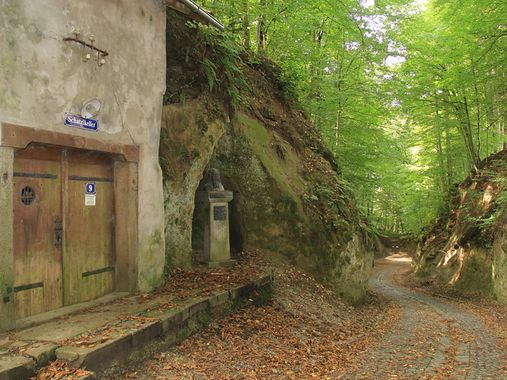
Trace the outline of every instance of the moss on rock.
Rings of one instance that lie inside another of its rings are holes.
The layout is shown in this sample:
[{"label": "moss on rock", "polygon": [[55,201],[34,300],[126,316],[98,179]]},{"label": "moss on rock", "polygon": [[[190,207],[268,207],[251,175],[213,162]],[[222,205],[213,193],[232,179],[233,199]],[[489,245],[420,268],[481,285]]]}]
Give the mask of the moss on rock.
[{"label": "moss on rock", "polygon": [[[172,57],[168,62],[168,73],[180,73],[177,78],[168,78],[168,104],[164,107],[160,159],[163,170],[166,207],[166,235],[167,256],[170,267],[190,264],[192,253],[192,217],[195,205],[195,195],[205,168],[214,167],[220,169],[224,188],[234,191],[234,199],[231,205],[231,246],[237,249],[260,249],[286,255],[294,263],[334,288],[338,294],[357,304],[365,295],[367,278],[373,262],[372,246],[364,225],[355,206],[353,196],[340,182],[337,165],[318,132],[311,124],[305,114],[286,98],[275,72],[276,68],[271,62],[236,62],[245,82],[241,104],[233,112],[226,94],[231,91],[213,92],[201,84],[204,70],[199,63],[206,59],[219,59],[212,54],[206,57],[206,44],[195,30],[190,33],[175,18],[170,22],[173,28],[168,38],[168,54]],[[177,47],[189,45],[199,46],[184,59]],[[218,68],[224,62],[213,62]]]}]

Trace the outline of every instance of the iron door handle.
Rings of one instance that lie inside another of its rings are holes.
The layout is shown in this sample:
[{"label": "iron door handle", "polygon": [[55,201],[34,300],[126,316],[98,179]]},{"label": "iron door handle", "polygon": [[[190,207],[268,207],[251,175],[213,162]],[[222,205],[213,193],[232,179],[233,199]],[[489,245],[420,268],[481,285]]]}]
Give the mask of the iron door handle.
[{"label": "iron door handle", "polygon": [[63,228],[62,222],[60,218],[56,217],[54,220],[54,244],[56,248],[61,248],[62,244]]}]

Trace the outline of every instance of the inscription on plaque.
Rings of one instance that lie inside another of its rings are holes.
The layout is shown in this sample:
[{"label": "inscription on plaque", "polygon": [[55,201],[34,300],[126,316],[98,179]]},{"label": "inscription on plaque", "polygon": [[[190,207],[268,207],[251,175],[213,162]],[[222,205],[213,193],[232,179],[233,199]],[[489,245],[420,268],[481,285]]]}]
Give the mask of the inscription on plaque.
[{"label": "inscription on plaque", "polygon": [[214,206],[213,209],[214,220],[226,220],[226,206]]}]

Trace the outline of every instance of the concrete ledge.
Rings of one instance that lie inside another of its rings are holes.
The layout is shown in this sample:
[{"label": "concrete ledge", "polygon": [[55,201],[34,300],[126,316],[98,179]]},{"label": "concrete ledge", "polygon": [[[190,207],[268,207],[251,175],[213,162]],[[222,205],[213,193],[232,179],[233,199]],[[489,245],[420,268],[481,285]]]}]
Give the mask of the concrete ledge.
[{"label": "concrete ledge", "polygon": [[250,302],[255,299],[261,294],[270,294],[273,278],[272,274],[268,274],[246,284],[227,290],[219,291],[206,298],[196,299],[184,304],[177,310],[168,310],[155,320],[144,323],[140,326],[126,326],[124,335],[110,339],[106,342],[90,346],[73,346],[71,341],[65,345],[59,347],[54,344],[43,344],[33,347],[25,356],[0,358],[0,380],[21,379],[29,378],[36,370],[55,358],[67,361],[73,367],[95,372],[84,379],[94,379],[99,374],[111,366],[134,360],[135,353],[154,342],[165,342],[167,347],[183,340],[193,333],[206,326],[210,318],[225,315],[246,302]]},{"label": "concrete ledge", "polygon": [[229,291],[222,291],[224,292],[216,293],[208,299],[208,303],[211,310],[212,311],[217,308],[221,307],[229,303],[230,298]]},{"label": "concrete ledge", "polygon": [[25,379],[30,377],[35,371],[36,365],[35,361],[29,358],[21,356],[14,357],[4,358],[0,359],[0,380],[12,380]]},{"label": "concrete ledge", "polygon": [[80,358],[77,362],[71,363],[71,366],[78,367],[95,372],[99,372],[107,368],[108,364],[114,361],[123,359],[124,355],[133,348],[133,335],[131,334],[113,340],[104,344],[102,347],[87,348],[86,350],[81,351]]},{"label": "concrete ledge", "polygon": [[208,298],[197,301],[188,307],[188,311],[189,315],[189,319],[196,315],[203,311],[205,311],[209,308]]},{"label": "concrete ledge", "polygon": [[61,308],[22,319],[16,321],[15,328],[20,329],[27,328],[36,324],[38,324],[72,313],[77,312],[82,309],[89,308],[114,301],[128,295],[130,293],[122,292],[114,292],[94,300],[72,305],[68,306],[65,306]]},{"label": "concrete ledge", "polygon": [[59,347],[55,344],[51,343],[36,343],[27,349],[24,354],[34,360],[37,366],[42,366],[52,360],[56,359],[55,350]]}]

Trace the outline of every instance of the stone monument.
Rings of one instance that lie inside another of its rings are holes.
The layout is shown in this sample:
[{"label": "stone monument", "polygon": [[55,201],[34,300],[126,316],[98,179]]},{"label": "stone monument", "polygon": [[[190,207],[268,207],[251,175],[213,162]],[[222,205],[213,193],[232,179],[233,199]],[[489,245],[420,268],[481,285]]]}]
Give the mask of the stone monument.
[{"label": "stone monument", "polygon": [[228,204],[233,198],[233,192],[225,190],[220,180],[220,171],[214,167],[206,171],[204,188],[205,200],[208,210],[204,228],[204,248],[203,253],[204,259],[210,267],[224,266],[233,264],[235,260],[231,260],[230,253],[229,228],[229,221]]}]

